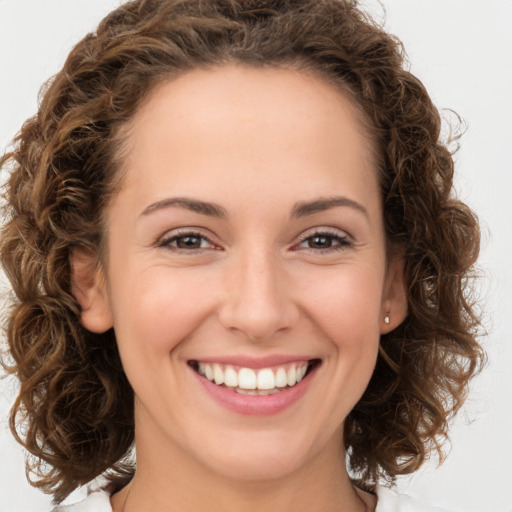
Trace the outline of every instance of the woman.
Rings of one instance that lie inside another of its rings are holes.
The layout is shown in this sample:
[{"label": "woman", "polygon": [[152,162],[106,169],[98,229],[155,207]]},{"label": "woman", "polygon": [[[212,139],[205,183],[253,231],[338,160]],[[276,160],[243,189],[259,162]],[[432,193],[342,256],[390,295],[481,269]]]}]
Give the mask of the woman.
[{"label": "woman", "polygon": [[[439,140],[440,118],[419,80],[403,69],[400,44],[369,21],[350,1],[290,2],[220,0],[213,2],[181,1],[136,1],[117,9],[75,48],[45,94],[37,117],[25,124],[14,151],[3,160],[15,166],[8,184],[8,219],[2,231],[2,262],[17,298],[8,321],[9,344],[21,390],[13,412],[12,427],[26,417],[22,441],[40,464],[40,485],[59,502],[77,487],[108,471],[111,486],[89,496],[81,509],[125,511],[164,510],[423,510],[375,483],[417,470],[433,448],[440,449],[449,417],[457,411],[484,355],[475,339],[478,320],[467,298],[466,282],[478,252],[478,228],[472,212],[451,194],[453,165],[449,151]],[[135,442],[136,471],[130,455]]]}]

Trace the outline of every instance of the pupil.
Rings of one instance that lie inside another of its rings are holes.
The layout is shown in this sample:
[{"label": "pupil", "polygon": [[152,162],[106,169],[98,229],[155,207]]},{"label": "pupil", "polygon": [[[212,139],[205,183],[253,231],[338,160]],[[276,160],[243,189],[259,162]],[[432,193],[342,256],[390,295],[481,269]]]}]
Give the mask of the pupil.
[{"label": "pupil", "polygon": [[180,237],[177,241],[177,246],[180,248],[199,248],[201,243],[201,241],[199,237],[195,236],[183,236],[185,237]]},{"label": "pupil", "polygon": [[322,236],[314,236],[310,241],[310,247],[315,248],[324,248],[331,247],[331,239],[330,237]]}]

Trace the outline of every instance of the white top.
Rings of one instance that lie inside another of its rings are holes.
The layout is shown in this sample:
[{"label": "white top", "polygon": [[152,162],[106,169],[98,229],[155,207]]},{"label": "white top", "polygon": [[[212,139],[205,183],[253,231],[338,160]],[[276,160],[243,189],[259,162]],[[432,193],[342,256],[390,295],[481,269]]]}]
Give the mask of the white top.
[{"label": "white top", "polygon": [[[378,502],[375,512],[449,512],[444,509],[425,505],[406,495],[399,495],[387,487],[377,486],[376,491]],[[53,512],[113,512],[110,503],[109,494],[102,489],[98,489],[90,493],[88,497],[76,504],[56,507]]]}]

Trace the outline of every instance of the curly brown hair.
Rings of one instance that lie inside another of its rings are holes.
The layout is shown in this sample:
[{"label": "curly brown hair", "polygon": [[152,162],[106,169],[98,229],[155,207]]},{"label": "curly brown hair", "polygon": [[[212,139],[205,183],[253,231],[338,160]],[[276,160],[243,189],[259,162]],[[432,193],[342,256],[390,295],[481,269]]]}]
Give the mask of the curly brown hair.
[{"label": "curly brown hair", "polygon": [[453,156],[440,137],[441,118],[420,81],[406,69],[403,46],[349,0],[133,0],[112,12],[72,50],[62,70],[46,85],[38,113],[26,122],[16,138],[13,150],[1,159],[2,167],[11,171],[6,188],[6,220],[1,231],[1,262],[14,291],[6,326],[9,348],[8,371],[17,375],[22,386],[11,413],[11,430],[33,456],[29,463],[38,478],[34,483],[60,501],[78,486],[109,470],[110,478],[128,478],[133,469],[128,456],[134,440],[133,393],[122,370],[113,329],[101,335],[89,332],[80,324],[80,307],[70,290],[70,253],[77,248],[99,254],[102,249],[104,221],[102,216],[120,182],[122,129],[155,84],[190,69],[233,62],[258,67],[292,66],[313,71],[342,89],[360,109],[376,145],[388,245],[404,252],[409,314],[401,326],[382,337],[376,369],[365,393],[345,422],[345,439],[351,469],[366,483],[415,471],[446,436],[448,419],[459,409],[467,393],[468,382],[480,368],[485,356],[477,340],[479,321],[470,284],[479,248],[479,231],[475,214],[452,194]]}]

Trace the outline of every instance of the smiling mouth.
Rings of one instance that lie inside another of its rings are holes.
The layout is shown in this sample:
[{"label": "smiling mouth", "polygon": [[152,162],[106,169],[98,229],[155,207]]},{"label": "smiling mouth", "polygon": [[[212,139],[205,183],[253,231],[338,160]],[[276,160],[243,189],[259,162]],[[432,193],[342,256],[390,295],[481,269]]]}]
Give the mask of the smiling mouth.
[{"label": "smiling mouth", "polygon": [[267,395],[279,393],[284,390],[292,388],[308,376],[314,368],[321,363],[321,359],[314,359],[307,361],[301,361],[273,367],[254,369],[246,367],[236,367],[232,365],[226,365],[219,363],[207,363],[195,360],[189,361],[189,365],[200,375],[217,386],[228,388],[237,393],[248,395]]}]

